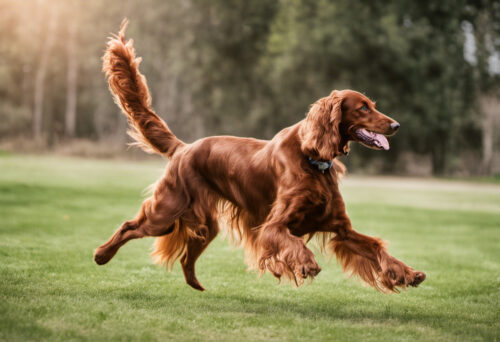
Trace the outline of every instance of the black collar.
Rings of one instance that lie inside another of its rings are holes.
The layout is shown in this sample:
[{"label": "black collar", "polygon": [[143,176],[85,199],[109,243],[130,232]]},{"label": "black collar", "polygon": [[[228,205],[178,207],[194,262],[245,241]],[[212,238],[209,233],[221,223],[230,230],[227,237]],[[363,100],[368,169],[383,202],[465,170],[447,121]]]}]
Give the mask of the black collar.
[{"label": "black collar", "polygon": [[311,159],[313,158],[308,157],[308,159],[309,163],[323,173],[324,173],[325,170],[329,170],[333,165],[333,160],[328,161],[316,160]]}]

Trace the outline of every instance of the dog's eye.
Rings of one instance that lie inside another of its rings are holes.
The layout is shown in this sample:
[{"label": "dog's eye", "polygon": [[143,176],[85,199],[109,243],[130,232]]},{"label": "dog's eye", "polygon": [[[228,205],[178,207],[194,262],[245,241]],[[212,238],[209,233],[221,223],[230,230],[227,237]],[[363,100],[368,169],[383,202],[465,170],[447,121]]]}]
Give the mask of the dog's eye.
[{"label": "dog's eye", "polygon": [[365,105],[364,105],[359,109],[363,111],[368,111],[368,107]]}]

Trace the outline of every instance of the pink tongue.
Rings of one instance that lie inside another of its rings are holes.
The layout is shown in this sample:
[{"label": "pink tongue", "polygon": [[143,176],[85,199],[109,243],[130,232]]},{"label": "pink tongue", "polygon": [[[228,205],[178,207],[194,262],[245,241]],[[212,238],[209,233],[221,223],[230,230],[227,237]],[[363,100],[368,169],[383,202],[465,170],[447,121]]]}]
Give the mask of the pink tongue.
[{"label": "pink tongue", "polygon": [[387,139],[384,135],[380,134],[374,133],[375,135],[374,140],[374,144],[384,149],[385,150],[389,150],[389,143]]},{"label": "pink tongue", "polygon": [[385,150],[389,150],[389,143],[386,137],[382,134],[375,133],[371,131],[369,131],[363,128],[364,129],[359,129],[357,132],[363,136],[369,141],[366,141],[376,146]]}]

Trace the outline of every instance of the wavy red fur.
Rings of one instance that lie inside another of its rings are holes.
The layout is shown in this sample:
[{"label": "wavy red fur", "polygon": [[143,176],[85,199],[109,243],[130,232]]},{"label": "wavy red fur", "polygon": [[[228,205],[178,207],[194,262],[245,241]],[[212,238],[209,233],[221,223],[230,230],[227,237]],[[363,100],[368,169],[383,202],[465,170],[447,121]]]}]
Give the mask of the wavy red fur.
[{"label": "wavy red fur", "polygon": [[[425,279],[425,274],[417,271],[389,255],[383,241],[355,232],[345,210],[345,205],[338,188],[338,182],[346,169],[336,158],[349,152],[349,141],[359,141],[354,134],[359,127],[381,135],[389,135],[395,132],[395,121],[376,110],[374,103],[362,94],[351,90],[335,91],[313,104],[304,120],[281,131],[271,140],[231,137],[208,137],[187,145],[177,139],[162,119],[153,112],[145,77],[137,70],[140,60],[136,58],[132,42],[124,39],[125,21],[119,34],[109,40],[103,60],[103,69],[107,77],[111,92],[127,117],[132,128],[132,135],[143,149],[170,157],[163,177],[155,184],[152,196],[146,200],[135,218],[124,223],[110,239],[96,250],[95,261],[99,264],[106,264],[128,240],[149,236],[157,237],[153,259],[169,268],[179,258],[187,283],[197,290],[204,290],[195,275],[195,262],[221,229],[226,230],[234,242],[244,245],[247,263],[263,272],[268,271],[279,279],[285,277],[300,286],[306,278],[314,278],[321,270],[312,252],[305,244],[311,239],[317,237],[323,250],[334,252],[345,271],[357,276],[380,291],[389,292],[409,286],[416,286]],[[331,168],[323,170],[311,163],[310,159],[325,163],[334,160]]]}]

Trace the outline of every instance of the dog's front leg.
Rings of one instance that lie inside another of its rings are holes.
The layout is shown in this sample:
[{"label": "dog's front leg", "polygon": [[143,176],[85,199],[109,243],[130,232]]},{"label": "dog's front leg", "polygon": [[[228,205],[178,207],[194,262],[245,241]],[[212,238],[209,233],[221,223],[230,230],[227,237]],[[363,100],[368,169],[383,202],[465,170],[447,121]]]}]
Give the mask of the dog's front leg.
[{"label": "dog's front leg", "polygon": [[314,255],[306,246],[302,238],[292,235],[289,229],[290,224],[301,221],[304,210],[300,199],[289,191],[286,193],[278,194],[277,198],[266,220],[259,229],[257,248],[258,259],[261,272],[268,270],[278,278],[284,276],[294,281],[298,285],[302,284],[304,278],[316,276],[321,270],[314,257]]},{"label": "dog's front leg", "polygon": [[336,210],[332,217],[331,223],[328,230],[337,234],[329,243],[329,247],[336,255],[343,268],[343,270],[358,276],[368,284],[384,292],[393,291],[397,291],[397,287],[418,286],[426,277],[425,273],[415,270],[399,260],[393,257],[388,253],[385,245],[381,239],[372,237],[356,232],[352,227],[351,222],[347,215],[342,197],[336,188],[334,191],[335,206]]}]

